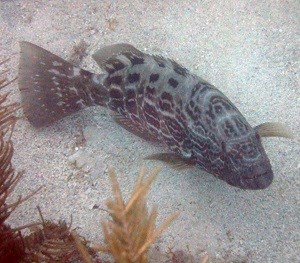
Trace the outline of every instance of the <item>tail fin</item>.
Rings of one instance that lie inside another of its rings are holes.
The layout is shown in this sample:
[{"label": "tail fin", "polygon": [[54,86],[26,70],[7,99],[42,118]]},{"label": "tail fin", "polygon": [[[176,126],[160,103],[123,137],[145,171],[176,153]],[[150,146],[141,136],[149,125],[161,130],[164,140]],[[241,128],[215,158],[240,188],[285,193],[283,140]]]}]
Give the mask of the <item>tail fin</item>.
[{"label": "tail fin", "polygon": [[97,75],[76,67],[59,57],[51,53],[40,47],[28,42],[20,42],[21,54],[20,53],[19,76],[18,81],[25,115],[32,124],[37,127],[47,125],[88,106],[97,105],[104,105],[107,97],[107,91],[101,83],[104,75]]}]

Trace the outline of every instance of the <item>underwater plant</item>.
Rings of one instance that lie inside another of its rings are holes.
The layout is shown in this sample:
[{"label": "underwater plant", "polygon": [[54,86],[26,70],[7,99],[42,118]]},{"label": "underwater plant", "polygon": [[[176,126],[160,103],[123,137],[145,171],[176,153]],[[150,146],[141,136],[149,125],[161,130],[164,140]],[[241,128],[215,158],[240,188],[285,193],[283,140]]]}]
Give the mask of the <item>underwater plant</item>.
[{"label": "underwater plant", "polygon": [[[24,256],[25,252],[20,231],[17,229],[13,229],[5,222],[19,204],[29,198],[29,196],[25,198],[20,197],[15,201],[9,204],[7,203],[7,199],[16,186],[23,174],[20,172],[16,173],[12,165],[11,160],[13,153],[13,147],[11,139],[12,132],[18,117],[14,114],[20,106],[16,103],[12,103],[8,104],[6,103],[9,93],[7,92],[0,95],[0,262],[16,262]],[[0,89],[1,91],[11,83],[14,79],[10,81],[3,75],[10,70],[2,70],[0,73]],[[0,62],[0,66],[6,63],[9,59]]]},{"label": "underwater plant", "polygon": [[117,263],[144,263],[148,262],[147,251],[152,244],[170,224],[174,219],[178,217],[178,213],[171,214],[160,227],[155,228],[155,223],[157,216],[157,209],[155,206],[149,214],[147,207],[147,195],[151,185],[157,176],[160,169],[156,168],[151,171],[149,176],[146,178],[145,168],[142,168],[137,179],[133,192],[129,200],[125,204],[114,169],[110,168],[109,169],[108,173],[110,177],[114,199],[108,200],[107,207],[112,220],[107,222],[102,223],[106,246],[102,247],[98,246],[94,250],[110,253]]},{"label": "underwater plant", "polygon": [[67,225],[65,221],[61,220],[57,223],[54,223],[48,220],[44,220],[41,212],[39,208],[38,208],[41,218],[42,224],[32,228],[32,233],[24,238],[24,242],[26,250],[25,262],[69,262],[80,261],[84,258],[84,262],[88,263],[92,262],[90,253],[93,254],[92,250],[88,250],[87,246],[87,241],[85,240],[76,233],[75,230],[71,230],[71,224]]}]

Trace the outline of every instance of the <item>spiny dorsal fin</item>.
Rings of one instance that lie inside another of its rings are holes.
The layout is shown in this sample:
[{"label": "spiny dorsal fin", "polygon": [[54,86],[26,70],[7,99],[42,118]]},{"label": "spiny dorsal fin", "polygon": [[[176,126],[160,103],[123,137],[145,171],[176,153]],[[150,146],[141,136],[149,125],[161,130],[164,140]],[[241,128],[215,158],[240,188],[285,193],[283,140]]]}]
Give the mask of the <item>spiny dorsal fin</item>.
[{"label": "spiny dorsal fin", "polygon": [[295,137],[288,127],[284,126],[283,124],[279,123],[266,122],[255,127],[255,129],[261,137],[282,137],[291,139],[295,139]]},{"label": "spiny dorsal fin", "polygon": [[143,55],[144,54],[133,46],[129,44],[124,43],[120,43],[118,44],[117,44],[106,46],[102,48],[95,52],[92,56],[93,58],[99,66],[100,68],[104,69],[107,61],[111,58],[115,56],[124,52],[130,52],[139,56]]},{"label": "spiny dorsal fin", "polygon": [[145,158],[145,159],[150,160],[157,160],[162,161],[166,163],[174,169],[177,170],[181,170],[193,168],[195,165],[195,163],[187,159],[185,159],[176,154],[172,153],[156,153],[158,154],[153,154],[146,157]]}]

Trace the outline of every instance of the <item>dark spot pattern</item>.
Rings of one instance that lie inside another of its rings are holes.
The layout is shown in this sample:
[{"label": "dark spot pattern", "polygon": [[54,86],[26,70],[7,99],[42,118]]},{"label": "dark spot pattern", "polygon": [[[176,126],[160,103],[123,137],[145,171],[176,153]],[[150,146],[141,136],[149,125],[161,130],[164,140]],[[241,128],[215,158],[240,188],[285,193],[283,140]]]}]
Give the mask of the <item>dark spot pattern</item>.
[{"label": "dark spot pattern", "polygon": [[213,105],[211,104],[209,105],[209,109],[210,110],[206,111],[206,113],[209,117],[210,119],[214,120],[216,116],[215,115],[213,112]]},{"label": "dark spot pattern", "polygon": [[195,113],[194,112],[187,104],[185,108],[185,109],[189,117],[194,121],[195,121],[200,117]]},{"label": "dark spot pattern", "polygon": [[199,82],[193,87],[191,94],[191,98],[193,98],[197,95],[198,97],[199,95],[204,93],[205,92],[210,90],[210,87],[203,83]]},{"label": "dark spot pattern", "polygon": [[180,75],[185,77],[186,76],[188,71],[187,70],[187,69],[183,67],[176,62],[174,61],[172,61],[173,69],[176,73]]},{"label": "dark spot pattern", "polygon": [[228,120],[226,120],[224,126],[224,131],[227,137],[230,138],[236,137],[237,135],[236,131],[233,124]]},{"label": "dark spot pattern", "polygon": [[123,95],[121,91],[117,89],[112,89],[114,88],[110,89],[109,94],[110,97],[114,99],[123,99]]},{"label": "dark spot pattern", "polygon": [[144,64],[144,58],[138,56],[129,52],[126,52],[122,55],[125,55],[130,61],[132,65],[133,66],[140,65]]},{"label": "dark spot pattern", "polygon": [[110,74],[112,74],[116,72],[116,70],[115,69],[110,67],[106,65],[105,67],[105,71],[109,73]]},{"label": "dark spot pattern", "polygon": [[162,101],[163,100],[167,100],[171,102],[173,102],[173,98],[171,94],[166,92],[163,92],[161,96]]},{"label": "dark spot pattern", "polygon": [[155,88],[150,86],[147,86],[145,92],[145,97],[149,99],[149,100],[153,100],[155,99],[154,94],[155,96]]},{"label": "dark spot pattern", "polygon": [[163,68],[167,67],[165,65],[165,59],[161,58],[163,57],[157,56],[153,56],[154,61],[155,60],[159,67]]},{"label": "dark spot pattern", "polygon": [[173,108],[171,103],[169,102],[160,100],[159,103],[159,105],[163,112],[164,111],[171,113],[173,112]]},{"label": "dark spot pattern", "polygon": [[126,92],[126,98],[129,99],[134,99],[136,96],[135,90],[132,89],[128,89]]},{"label": "dark spot pattern", "polygon": [[[215,96],[211,96],[210,101],[211,105],[215,105],[213,106],[216,107],[216,106],[224,108],[224,112],[227,112],[235,108],[232,104],[223,98],[218,95],[213,95]],[[216,109],[215,110],[215,112],[217,112]]]},{"label": "dark spot pattern", "polygon": [[111,76],[113,77],[109,77],[107,81],[108,86],[112,85],[112,84],[120,86],[122,85],[123,80],[122,76]]},{"label": "dark spot pattern", "polygon": [[116,68],[114,69],[118,71],[123,69],[124,67],[125,69],[125,63],[124,65],[121,61],[117,60],[113,63],[113,67]]},{"label": "dark spot pattern", "polygon": [[125,68],[125,64],[124,64],[119,60],[115,58],[111,58],[113,59],[108,60],[106,64],[105,69],[109,74],[113,74],[114,73]]},{"label": "dark spot pattern", "polygon": [[243,122],[243,121],[240,117],[236,116],[233,120],[235,124],[235,125],[239,131],[241,135],[242,134],[247,134],[245,133],[249,132],[249,128],[247,124]]},{"label": "dark spot pattern", "polygon": [[130,83],[134,83],[139,81],[140,79],[140,74],[136,73],[131,73],[133,74],[129,74],[127,80],[128,78],[128,82]]},{"label": "dark spot pattern", "polygon": [[150,77],[149,81],[153,83],[154,82],[156,82],[159,78],[159,74],[151,74]]},{"label": "dark spot pattern", "polygon": [[178,85],[179,84],[178,81],[173,78],[170,78],[168,81],[169,85],[173,87],[174,88],[176,88]]}]

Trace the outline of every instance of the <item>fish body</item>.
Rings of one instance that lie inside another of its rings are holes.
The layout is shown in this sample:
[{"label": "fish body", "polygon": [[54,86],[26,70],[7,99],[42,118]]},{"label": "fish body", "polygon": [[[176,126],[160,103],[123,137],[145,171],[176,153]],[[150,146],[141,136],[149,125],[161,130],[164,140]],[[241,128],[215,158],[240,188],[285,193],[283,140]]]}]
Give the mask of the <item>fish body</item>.
[{"label": "fish body", "polygon": [[149,141],[158,143],[170,151],[168,153],[153,155],[152,158],[187,167],[195,165],[234,186],[245,189],[264,189],[271,184],[273,177],[271,165],[262,145],[258,129],[252,128],[240,112],[226,96],[215,87],[172,60],[157,56],[146,54],[127,44],[118,44],[102,48],[92,56],[104,72],[103,74],[94,74],[74,66],[53,54],[33,44],[26,42],[21,42],[21,51],[19,75],[19,85],[24,106],[24,113],[33,125],[39,127],[50,123],[86,107],[93,106],[104,106],[111,110],[113,117],[118,124],[136,135]]}]

